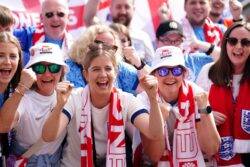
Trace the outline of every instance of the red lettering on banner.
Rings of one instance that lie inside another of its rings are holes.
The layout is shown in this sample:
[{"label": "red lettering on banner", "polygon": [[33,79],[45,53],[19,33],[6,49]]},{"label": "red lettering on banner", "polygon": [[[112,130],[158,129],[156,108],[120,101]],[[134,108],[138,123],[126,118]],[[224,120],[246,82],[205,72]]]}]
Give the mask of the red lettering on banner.
[{"label": "red lettering on banner", "polygon": [[26,9],[27,12],[36,12],[41,10],[40,8],[41,4],[40,6],[40,1],[38,0],[31,0],[33,1],[29,0],[22,0],[23,4]]},{"label": "red lettering on banner", "polygon": [[68,30],[70,30],[78,28],[82,26],[84,26],[83,17],[84,10],[84,6],[82,5],[80,6],[78,6],[70,7],[69,17]]}]

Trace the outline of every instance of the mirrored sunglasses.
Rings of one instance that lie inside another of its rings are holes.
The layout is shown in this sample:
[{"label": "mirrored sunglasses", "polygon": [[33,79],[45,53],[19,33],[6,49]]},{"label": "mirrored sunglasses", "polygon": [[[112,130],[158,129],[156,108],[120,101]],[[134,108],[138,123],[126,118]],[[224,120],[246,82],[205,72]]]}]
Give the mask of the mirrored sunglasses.
[{"label": "mirrored sunglasses", "polygon": [[246,38],[244,38],[240,40],[234,37],[229,37],[228,36],[227,41],[231,46],[234,46],[238,44],[238,42],[240,42],[242,47],[246,47],[250,46],[250,40]]},{"label": "mirrored sunglasses", "polygon": [[57,16],[62,18],[63,16],[64,18],[65,14],[64,12],[48,12],[46,13],[45,14],[45,15],[48,19],[53,17],[54,15],[58,15]]},{"label": "mirrored sunglasses", "polygon": [[159,76],[164,77],[168,75],[171,70],[172,75],[176,77],[180,76],[180,74],[181,76],[184,70],[185,69],[179,66],[176,67],[171,68],[167,67],[161,67],[156,70]]},{"label": "mirrored sunglasses", "polygon": [[61,67],[61,65],[56,64],[52,64],[46,65],[38,63],[39,64],[35,64],[32,66],[32,70],[37,74],[43,74],[45,73],[47,68],[48,68],[49,72],[55,74],[53,73],[58,73],[60,71]]}]

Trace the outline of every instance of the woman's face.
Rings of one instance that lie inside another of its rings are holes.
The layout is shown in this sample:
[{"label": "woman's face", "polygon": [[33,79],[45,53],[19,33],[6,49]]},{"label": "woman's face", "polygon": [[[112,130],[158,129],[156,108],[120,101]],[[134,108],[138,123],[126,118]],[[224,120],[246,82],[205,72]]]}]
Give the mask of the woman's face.
[{"label": "woman's face", "polygon": [[116,75],[115,69],[113,64],[110,58],[106,56],[102,55],[103,56],[99,56],[93,59],[89,67],[84,73],[86,80],[87,80],[90,87],[91,94],[97,96],[95,95],[102,97],[108,97],[104,95],[110,95]]},{"label": "woman's face", "polygon": [[[160,94],[165,98],[165,100],[169,99],[174,100],[178,100],[176,99],[171,99],[177,97],[178,97],[180,87],[181,87],[184,78],[184,69],[182,69],[183,71],[179,71],[179,76],[174,76],[172,71],[173,71],[174,67],[159,67],[161,68],[156,69],[154,73],[158,80],[159,90]],[[165,68],[167,68],[169,70],[167,74],[165,70]],[[165,76],[161,75],[164,74],[165,74]],[[174,73],[176,73],[176,69],[175,71]],[[177,65],[176,67],[178,67]]]},{"label": "woman's face", "polygon": [[0,84],[4,86],[7,86],[15,74],[18,66],[19,59],[18,48],[13,44],[8,42],[6,43],[2,42],[1,44],[0,42]]},{"label": "woman's face", "polygon": [[[239,27],[232,30],[232,31],[227,40],[226,48],[227,50],[228,56],[233,65],[235,74],[236,73],[242,73],[243,70],[246,62],[250,54],[250,46],[246,46],[242,45],[240,41],[244,41],[248,40],[248,44],[250,40],[250,31],[247,30],[243,27]],[[237,43],[233,43],[233,40],[234,41],[238,40],[238,42]],[[232,43],[230,42],[231,41],[232,41]]]},{"label": "woman's face", "polygon": [[41,62],[41,64],[46,66],[46,69],[45,73],[41,74],[37,74],[36,72],[37,82],[36,81],[37,86],[36,91],[40,94],[45,96],[49,96],[52,95],[55,89],[57,84],[60,80],[61,77],[63,73],[63,69],[61,65],[59,72],[54,73],[50,72],[49,68],[47,67],[52,64],[51,63],[43,62]]}]

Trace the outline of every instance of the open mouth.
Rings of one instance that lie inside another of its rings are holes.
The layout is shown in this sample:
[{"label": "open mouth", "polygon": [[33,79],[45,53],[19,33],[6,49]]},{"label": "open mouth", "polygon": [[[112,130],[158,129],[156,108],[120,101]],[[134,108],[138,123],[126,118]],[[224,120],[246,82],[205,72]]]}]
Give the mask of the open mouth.
[{"label": "open mouth", "polygon": [[7,76],[9,76],[11,72],[11,69],[0,69],[0,74],[2,77]]},{"label": "open mouth", "polygon": [[98,82],[96,83],[98,87],[103,89],[108,87],[108,83],[110,82],[106,81],[101,81],[103,82]]},{"label": "open mouth", "polygon": [[60,27],[60,25],[51,25],[52,28],[56,28]]}]

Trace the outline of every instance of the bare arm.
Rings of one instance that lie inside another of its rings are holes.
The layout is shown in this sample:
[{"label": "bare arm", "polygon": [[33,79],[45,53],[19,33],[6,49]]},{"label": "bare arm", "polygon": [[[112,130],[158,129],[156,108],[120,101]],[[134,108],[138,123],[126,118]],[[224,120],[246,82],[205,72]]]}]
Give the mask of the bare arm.
[{"label": "bare arm", "polygon": [[134,124],[140,131],[142,133],[147,137],[150,139],[155,140],[162,138],[164,134],[164,122],[160,107],[157,100],[157,96],[158,84],[157,78],[151,75],[145,75],[140,81],[140,83],[142,87],[146,92],[148,96],[150,103],[150,111],[149,115],[147,114],[141,114],[135,118],[135,120]]},{"label": "bare arm", "polygon": [[95,20],[93,20],[98,18],[95,18],[99,7],[100,0],[88,0],[87,4],[85,6],[84,11],[85,9],[84,14],[84,21],[87,27],[94,24],[95,22]]},{"label": "bare arm", "polygon": [[42,133],[42,137],[44,141],[49,142],[53,141],[59,137],[62,132],[66,127],[69,121],[68,117],[62,112],[63,108],[67,101],[72,89],[72,87],[69,82],[65,81],[65,82],[59,82],[56,88],[57,96],[57,103],[50,115],[47,119],[43,127]]},{"label": "bare arm", "polygon": [[[212,112],[211,114],[209,114],[201,113],[201,120],[196,124],[197,134],[200,146],[202,151],[206,153],[206,154],[210,156],[213,155],[218,152],[219,147],[220,143],[220,137],[216,127]],[[204,93],[200,94],[195,97],[198,105],[199,110],[200,109],[205,109],[208,104],[207,95],[204,91]]]},{"label": "bare arm", "polygon": [[27,90],[31,87],[33,83],[36,79],[35,73],[30,69],[24,69],[21,74],[21,78],[19,83],[12,96],[8,98],[2,107],[0,111],[0,131],[1,133],[10,131],[14,126],[17,122],[19,118],[19,115],[17,111],[18,106],[26,90]]}]

